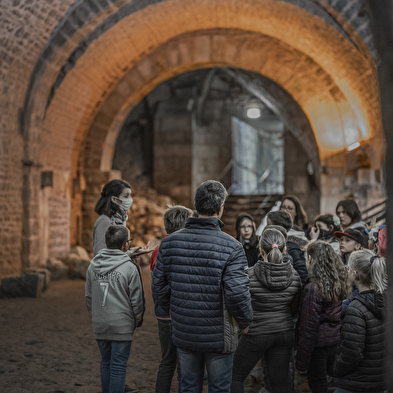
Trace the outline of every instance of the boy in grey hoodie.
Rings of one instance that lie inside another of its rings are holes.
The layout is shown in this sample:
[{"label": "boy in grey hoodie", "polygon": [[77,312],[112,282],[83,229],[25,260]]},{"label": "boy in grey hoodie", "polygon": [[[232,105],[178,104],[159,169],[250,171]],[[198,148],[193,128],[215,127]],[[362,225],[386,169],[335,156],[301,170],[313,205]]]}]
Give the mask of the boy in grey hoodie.
[{"label": "boy in grey hoodie", "polygon": [[123,393],[125,388],[126,369],[134,330],[142,325],[145,308],[145,303],[140,270],[138,266],[134,264],[126,253],[130,246],[129,231],[124,225],[112,225],[106,230],[105,239],[107,247],[103,249],[93,258],[86,274],[85,296],[88,311],[92,314],[93,331],[98,344],[101,355],[101,381],[103,393]]}]

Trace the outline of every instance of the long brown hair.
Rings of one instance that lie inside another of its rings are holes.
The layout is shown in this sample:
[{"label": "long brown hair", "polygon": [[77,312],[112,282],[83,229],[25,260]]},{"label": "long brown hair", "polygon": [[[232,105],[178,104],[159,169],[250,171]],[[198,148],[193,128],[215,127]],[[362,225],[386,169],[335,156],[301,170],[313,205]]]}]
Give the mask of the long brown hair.
[{"label": "long brown hair", "polygon": [[346,299],[349,294],[350,290],[347,280],[348,274],[344,264],[331,246],[326,242],[317,241],[310,244],[307,248],[307,255],[310,259],[309,276],[310,281],[318,285],[319,289],[324,300],[329,303]]}]

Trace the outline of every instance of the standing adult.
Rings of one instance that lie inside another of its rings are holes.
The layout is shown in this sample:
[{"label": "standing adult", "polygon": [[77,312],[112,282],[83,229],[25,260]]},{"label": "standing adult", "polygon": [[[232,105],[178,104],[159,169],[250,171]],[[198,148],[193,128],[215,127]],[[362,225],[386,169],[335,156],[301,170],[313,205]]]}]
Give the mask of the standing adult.
[{"label": "standing adult", "polygon": [[248,279],[246,271],[247,261],[242,245],[236,240],[221,231],[223,224],[220,220],[222,214],[227,193],[223,185],[217,181],[209,180],[199,186],[195,195],[195,205],[199,218],[188,218],[185,229],[175,232],[163,240],[160,246],[153,275],[153,294],[157,303],[171,315],[173,331],[172,335],[173,341],[178,350],[181,372],[181,392],[202,393],[204,370],[206,364],[210,393],[229,392],[232,378],[233,354],[237,346],[239,329],[241,334],[247,332],[252,318],[251,302]]},{"label": "standing adult", "polygon": [[123,180],[119,180],[115,179],[107,183],[102,190],[100,198],[95,207],[95,211],[99,216],[94,225],[93,230],[93,250],[94,256],[102,249],[106,248],[105,234],[110,225],[125,225],[128,218],[127,211],[131,208],[133,201],[131,194],[131,187],[129,183]]},{"label": "standing adult", "polygon": [[[296,196],[291,195],[283,196],[282,202],[280,206],[280,211],[285,211],[291,216],[293,224],[292,229],[295,231],[299,231],[304,232],[307,228],[308,224],[307,219],[307,215],[302,206],[299,200]],[[288,236],[290,235],[288,232]]]},{"label": "standing adult", "polygon": [[361,213],[359,208],[356,202],[350,198],[346,200],[342,200],[337,204],[336,209],[336,215],[339,217],[342,231],[344,231],[350,228],[358,230],[362,234],[363,240],[362,245],[363,249],[368,247],[368,233],[365,222],[362,219]]},{"label": "standing adult", "polygon": [[237,217],[236,224],[236,232],[237,234],[236,239],[242,244],[245,251],[249,267],[253,267],[258,260],[259,254],[259,249],[258,245],[259,239],[256,233],[256,229],[254,220],[251,215],[246,213],[242,213]]},{"label": "standing adult", "polygon": [[[133,202],[131,195],[131,187],[129,183],[123,180],[114,179],[107,183],[102,190],[100,198],[95,207],[95,211],[99,216],[94,225],[93,230],[93,251],[94,257],[100,251],[106,247],[105,234],[110,225],[124,225],[125,227],[128,218],[127,213],[131,207]],[[156,244],[150,242],[144,247],[135,247],[130,249],[127,254],[135,256],[151,252],[156,248]]]}]

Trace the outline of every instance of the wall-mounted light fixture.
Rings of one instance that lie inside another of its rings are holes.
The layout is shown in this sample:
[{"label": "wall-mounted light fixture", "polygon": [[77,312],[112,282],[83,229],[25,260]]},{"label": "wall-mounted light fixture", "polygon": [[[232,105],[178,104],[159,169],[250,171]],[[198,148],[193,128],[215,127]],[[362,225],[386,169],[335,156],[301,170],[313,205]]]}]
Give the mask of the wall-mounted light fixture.
[{"label": "wall-mounted light fixture", "polygon": [[348,151],[350,151],[354,150],[360,146],[360,143],[358,142],[354,142],[356,143],[353,143],[347,147]]},{"label": "wall-mounted light fixture", "polygon": [[255,108],[256,107],[252,108],[248,108],[247,111],[247,117],[251,119],[256,119],[261,117],[261,110],[259,108]]}]

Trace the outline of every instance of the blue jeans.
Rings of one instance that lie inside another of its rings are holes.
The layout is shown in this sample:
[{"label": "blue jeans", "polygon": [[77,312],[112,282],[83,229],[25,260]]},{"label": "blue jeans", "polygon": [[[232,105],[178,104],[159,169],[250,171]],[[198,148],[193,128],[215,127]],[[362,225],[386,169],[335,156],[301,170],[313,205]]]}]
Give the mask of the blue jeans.
[{"label": "blue jeans", "polygon": [[124,393],[125,387],[126,372],[127,364],[130,353],[131,341],[126,341],[98,340],[97,341],[101,355],[101,377],[102,393]]},{"label": "blue jeans", "polygon": [[244,388],[243,383],[259,359],[264,355],[270,387],[272,393],[288,393],[290,390],[290,376],[289,367],[294,339],[294,331],[287,331],[261,335],[245,335],[240,338],[239,345],[235,353],[234,359],[232,383],[232,393],[244,393]]},{"label": "blue jeans", "polygon": [[170,319],[166,320],[162,320],[158,319],[159,336],[161,349],[161,361],[157,375],[155,393],[169,393],[171,388],[171,384],[174,373],[177,366],[177,376],[179,383],[178,393],[180,393],[180,368],[177,359],[177,351],[172,341],[172,323]]},{"label": "blue jeans", "polygon": [[179,348],[177,349],[181,370],[181,378],[180,385],[182,393],[202,393],[205,364],[208,376],[208,393],[230,393],[233,361],[233,353],[229,354],[225,354],[208,352],[199,352],[186,350]]}]

